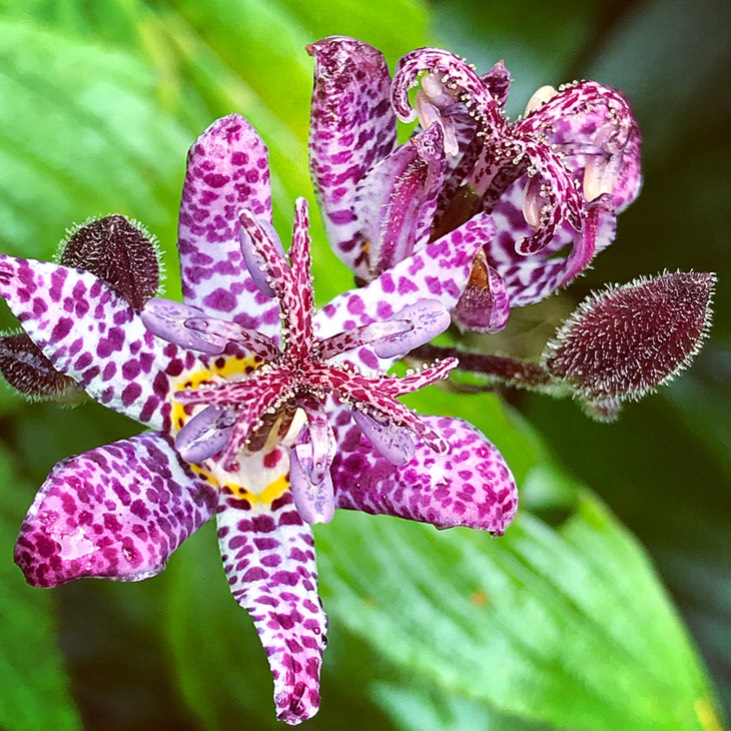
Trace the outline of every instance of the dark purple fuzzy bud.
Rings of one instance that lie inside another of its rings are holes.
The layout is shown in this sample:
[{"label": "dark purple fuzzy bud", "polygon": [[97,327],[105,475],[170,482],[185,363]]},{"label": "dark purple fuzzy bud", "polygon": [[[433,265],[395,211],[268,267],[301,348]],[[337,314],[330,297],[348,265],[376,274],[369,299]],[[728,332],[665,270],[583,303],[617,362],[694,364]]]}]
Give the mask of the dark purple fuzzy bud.
[{"label": "dark purple fuzzy bud", "polygon": [[149,235],[143,230],[117,213],[83,225],[71,235],[62,252],[60,262],[64,266],[80,268],[93,274],[107,283],[135,309],[140,310],[148,300],[155,296],[159,286],[160,274],[157,253]]},{"label": "dark purple fuzzy bud", "polygon": [[[63,247],[60,259],[62,265],[86,270],[105,281],[134,308],[139,310],[157,292],[160,274],[157,253],[149,235],[117,213],[85,224],[72,233]],[[83,396],[83,390],[70,378],[56,371],[37,345],[24,333],[0,337],[0,371],[10,385],[26,396],[39,399],[52,399],[69,404],[77,403]]]},{"label": "dark purple fuzzy bud", "polygon": [[711,303],[716,277],[710,273],[678,273],[660,275],[653,279],[642,279],[620,287],[612,287],[584,301],[559,331],[544,355],[546,367],[552,375],[571,384],[582,397],[594,403],[610,403],[614,399],[637,399],[655,387],[669,381],[690,362],[701,346],[710,326]]},{"label": "dark purple fuzzy bud", "polygon": [[58,372],[26,333],[0,337],[0,371],[10,385],[23,394],[32,398],[57,400],[70,405],[78,402],[83,398],[84,392],[73,379]]}]

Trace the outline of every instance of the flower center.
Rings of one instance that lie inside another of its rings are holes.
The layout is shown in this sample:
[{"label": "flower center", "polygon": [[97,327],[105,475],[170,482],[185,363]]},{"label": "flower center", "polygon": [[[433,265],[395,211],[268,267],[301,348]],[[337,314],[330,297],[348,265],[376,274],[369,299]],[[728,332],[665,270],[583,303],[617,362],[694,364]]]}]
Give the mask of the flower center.
[{"label": "flower center", "polygon": [[[180,429],[175,438],[176,449],[187,462],[198,463],[211,459],[228,472],[238,472],[240,457],[271,449],[284,440],[291,441],[291,483],[300,493],[329,484],[329,470],[335,451],[333,431],[327,420],[332,401],[346,406],[372,446],[395,465],[410,461],[420,440],[439,453],[449,450],[448,444],[396,398],[446,377],[457,364],[452,358],[400,378],[381,373],[365,373],[346,357],[349,351],[367,346],[380,358],[395,358],[430,340],[450,324],[449,312],[438,302],[424,299],[403,309],[385,321],[371,323],[323,339],[314,335],[313,318],[314,310],[306,201],[298,200],[289,264],[272,228],[245,209],[240,215],[242,257],[260,291],[279,300],[282,319],[282,346],[266,335],[231,322],[210,317],[195,308],[162,299],[149,300],[141,314],[149,330],[172,342],[210,355],[221,354],[221,368],[204,371],[182,383],[174,398],[173,420]],[[303,514],[322,520],[322,509],[307,506]],[[307,424],[300,425],[294,416],[302,412]],[[234,358],[232,353],[247,353],[248,359]]]}]

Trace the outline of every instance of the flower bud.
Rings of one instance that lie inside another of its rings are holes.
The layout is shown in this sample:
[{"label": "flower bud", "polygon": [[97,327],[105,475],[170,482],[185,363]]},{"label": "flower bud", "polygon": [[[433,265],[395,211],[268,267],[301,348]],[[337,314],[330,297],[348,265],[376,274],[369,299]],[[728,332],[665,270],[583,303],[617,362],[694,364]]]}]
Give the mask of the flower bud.
[{"label": "flower bud", "polygon": [[568,382],[580,396],[592,402],[610,402],[615,399],[638,399],[656,387],[669,381],[690,363],[710,329],[711,303],[716,277],[711,273],[676,273],[664,274],[652,279],[640,279],[623,286],[611,287],[586,299],[560,329],[544,354],[545,366],[554,377]]}]

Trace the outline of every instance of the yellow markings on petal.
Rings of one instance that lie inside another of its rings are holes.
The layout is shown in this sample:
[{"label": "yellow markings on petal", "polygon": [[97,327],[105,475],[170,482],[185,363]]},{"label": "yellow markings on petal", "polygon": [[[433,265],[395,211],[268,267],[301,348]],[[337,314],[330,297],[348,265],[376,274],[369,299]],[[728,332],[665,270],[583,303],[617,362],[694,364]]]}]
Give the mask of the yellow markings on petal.
[{"label": "yellow markings on petal", "polygon": [[[262,365],[263,361],[259,356],[240,357],[235,355],[228,356],[218,356],[210,362],[208,367],[188,373],[172,383],[172,392],[183,390],[195,390],[205,383],[213,383],[229,378],[247,375]],[[184,406],[173,400],[171,416],[173,434],[181,430],[192,414],[189,408],[188,412]]]},{"label": "yellow markings on petal", "polygon": [[189,463],[190,468],[195,474],[204,479],[211,485],[215,488],[221,487],[218,481],[213,474],[204,469],[198,465],[193,463]]},{"label": "yellow markings on petal", "polygon": [[263,505],[268,506],[283,495],[290,487],[290,483],[287,474],[280,476],[275,480],[259,492],[253,492],[242,485],[231,483],[224,484],[224,488],[234,496],[248,502],[253,506]]}]

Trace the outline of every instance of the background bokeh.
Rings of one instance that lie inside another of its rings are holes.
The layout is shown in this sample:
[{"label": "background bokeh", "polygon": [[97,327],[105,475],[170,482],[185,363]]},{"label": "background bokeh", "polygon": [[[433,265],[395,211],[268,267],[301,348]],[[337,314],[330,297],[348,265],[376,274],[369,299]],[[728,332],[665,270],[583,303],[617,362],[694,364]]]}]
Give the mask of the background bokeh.
[{"label": "background bokeh", "polygon": [[[307,729],[515,730],[720,729],[731,702],[731,336],[727,218],[731,193],[731,10],[724,0],[560,3],[439,1],[264,0],[0,0],[0,250],[19,255],[50,259],[69,224],[116,211],[143,221],[159,238],[168,272],[167,295],[179,295],[174,231],[186,149],[214,118],[235,111],[248,116],[271,147],[276,225],[288,232],[295,195],[311,196],[306,149],[312,64],[303,47],[326,34],[352,34],[382,49],[392,65],[400,55],[423,44],[441,44],[485,70],[502,57],[515,79],[508,112],[518,115],[535,87],[589,77],[627,92],[644,132],[645,189],[637,202],[621,216],[617,241],[579,282],[544,305],[517,314],[506,337],[473,341],[473,347],[537,356],[558,319],[591,289],[668,269],[719,272],[714,331],[694,366],[662,393],[627,407],[617,424],[592,424],[574,404],[523,394],[458,395],[434,389],[410,402],[424,411],[461,415],[477,424],[505,452],[522,489],[521,515],[502,540],[460,530],[443,532],[390,519],[344,514],[316,531],[321,585],[331,627],[323,681],[323,709]],[[137,432],[136,425],[91,403],[70,411],[50,404],[28,404],[3,387],[0,393],[0,582],[0,727],[10,729],[214,729],[274,727],[270,675],[250,621],[229,596],[210,525],[181,548],[161,577],[131,585],[86,581],[49,591],[28,588],[12,562],[12,544],[35,490],[58,459]],[[350,276],[328,250],[318,221],[315,284],[320,303],[351,284]]]}]

